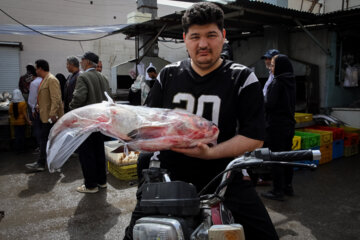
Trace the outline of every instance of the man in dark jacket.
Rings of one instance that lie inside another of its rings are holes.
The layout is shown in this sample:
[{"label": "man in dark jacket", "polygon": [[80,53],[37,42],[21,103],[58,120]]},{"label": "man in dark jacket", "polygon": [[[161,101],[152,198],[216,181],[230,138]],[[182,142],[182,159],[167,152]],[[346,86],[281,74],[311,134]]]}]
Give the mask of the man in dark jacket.
[{"label": "man in dark jacket", "polygon": [[[106,170],[105,161],[104,142],[103,135],[99,132],[95,132],[88,137],[79,148],[79,157],[84,177],[84,184],[76,189],[77,191],[83,193],[95,193],[99,191],[99,188],[107,188],[106,179]],[[70,104],[70,110],[92,104],[101,102],[106,99],[104,92],[109,92],[109,83],[105,76],[95,70],[99,60],[97,55],[91,52],[86,52],[81,58],[81,66],[84,72],[79,75],[73,95],[73,98]]]}]

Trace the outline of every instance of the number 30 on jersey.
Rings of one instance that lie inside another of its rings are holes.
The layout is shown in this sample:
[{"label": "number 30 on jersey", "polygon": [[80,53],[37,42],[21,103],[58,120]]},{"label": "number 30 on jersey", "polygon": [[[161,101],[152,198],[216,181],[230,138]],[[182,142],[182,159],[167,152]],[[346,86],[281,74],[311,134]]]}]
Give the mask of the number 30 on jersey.
[{"label": "number 30 on jersey", "polygon": [[[219,115],[220,110],[221,100],[218,96],[214,95],[201,95],[197,100],[192,94],[186,93],[178,93],[174,96],[173,101],[173,103],[177,103],[178,104],[182,102],[186,102],[185,109],[187,111],[191,113],[194,113],[199,116],[203,116],[204,112],[204,107],[205,103],[211,103],[212,107],[212,117],[211,121],[217,125],[218,125]],[[197,101],[196,113],[194,112],[196,103]]]}]

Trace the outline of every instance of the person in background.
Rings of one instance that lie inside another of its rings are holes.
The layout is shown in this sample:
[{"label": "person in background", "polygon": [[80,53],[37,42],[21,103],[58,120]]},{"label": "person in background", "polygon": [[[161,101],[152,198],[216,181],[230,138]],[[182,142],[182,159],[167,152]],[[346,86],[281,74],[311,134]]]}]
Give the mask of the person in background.
[{"label": "person in background", "polygon": [[233,61],[233,52],[228,40],[226,39],[223,45],[223,48],[221,53],[221,57],[224,59],[231,60]]},{"label": "person in background", "polygon": [[80,73],[79,66],[79,60],[74,56],[69,56],[66,61],[67,61],[66,65],[67,69],[70,74],[67,78],[67,80],[64,89],[64,112],[66,113],[70,111],[69,106],[70,103],[73,97],[73,93],[75,88],[77,79]]},{"label": "person in background", "polygon": [[15,147],[15,151],[18,153],[24,153],[26,149],[25,140],[25,131],[26,123],[30,125],[31,125],[31,122],[28,116],[27,107],[27,105],[23,96],[20,90],[16,88],[13,92],[13,97],[9,106],[10,123],[13,127],[14,125]]},{"label": "person in background", "polygon": [[[99,191],[99,188],[106,188],[107,185],[104,140],[104,136],[99,132],[94,132],[82,143],[78,149],[79,158],[84,178],[84,184],[78,187],[76,190],[81,193],[95,193]],[[69,105],[70,110],[82,107],[88,105],[101,102],[106,99],[105,92],[110,93],[110,90],[108,80],[100,72],[96,71],[96,65],[98,64],[99,58],[95,53],[87,52],[81,57],[81,66],[84,72],[80,74],[77,80],[72,100]]]},{"label": "person in background", "polygon": [[274,76],[271,70],[271,60],[272,58],[280,53],[277,49],[270,49],[260,58],[263,59],[266,67],[269,71],[269,76],[267,80],[264,85],[263,89],[263,93],[265,97],[266,95],[267,89],[270,84],[273,80]]},{"label": "person in background", "polygon": [[31,82],[29,91],[28,106],[29,106],[28,110],[30,119],[32,122],[32,132],[33,136],[35,139],[38,147],[35,149],[34,153],[38,153],[40,152],[41,132],[41,123],[39,115],[35,108],[37,104],[38,89],[40,84],[42,80],[42,78],[37,76],[35,66],[34,68],[34,72],[32,72],[33,76],[37,77]]},{"label": "person in background", "polygon": [[102,72],[102,67],[103,69],[102,62],[100,59],[98,63],[96,66],[96,71],[101,72]]},{"label": "person in background", "polygon": [[20,77],[19,82],[19,88],[23,95],[26,101],[28,100],[29,90],[31,81],[35,78],[33,74],[34,70],[35,70],[34,66],[29,64],[29,65],[26,66],[26,74]]},{"label": "person in background", "polygon": [[54,76],[59,80],[61,92],[61,98],[63,102],[64,100],[64,91],[65,85],[67,80],[63,74],[59,73]]},{"label": "person in background", "polygon": [[[272,151],[291,151],[293,138],[295,130],[295,121],[294,117],[296,100],[296,84],[292,65],[287,56],[279,54],[273,57],[271,61],[271,70],[274,76],[273,80],[269,85],[265,97],[266,136],[264,146],[269,148]],[[294,194],[292,183],[293,173],[293,167],[273,166],[272,168],[273,188],[271,191],[261,194],[263,197],[275,200],[284,201],[284,195],[293,196]]]},{"label": "person in background", "polygon": [[24,165],[29,169],[35,171],[44,171],[46,163],[46,146],[48,138],[49,133],[52,127],[55,123],[64,113],[63,106],[61,98],[61,92],[59,80],[53,75],[49,71],[49,65],[47,61],[42,59],[40,59],[35,62],[37,75],[43,79],[39,86],[38,93],[36,110],[39,114],[41,122],[41,133],[40,152],[39,159],[35,162]]},{"label": "person in background", "polygon": [[154,84],[157,76],[157,74],[155,66],[150,63],[146,70],[145,77],[144,79],[143,77],[140,83],[141,91],[141,105],[144,105],[149,92]]},{"label": "person in background", "polygon": [[[217,145],[212,146],[202,143],[193,148],[174,148],[169,151],[163,151],[157,156],[161,163],[161,167],[167,170],[173,181],[184,181],[193,184],[199,191],[227,166],[230,161],[237,157],[262,146],[265,135],[264,102],[260,84],[254,73],[246,66],[221,58],[221,53],[226,34],[224,27],[224,13],[217,5],[207,2],[194,3],[182,16],[183,36],[186,48],[190,58],[168,65],[161,70],[148,96],[146,103],[148,107],[175,109],[182,109],[206,118],[218,126],[220,131]],[[265,240],[278,239],[277,233],[263,204],[257,194],[245,170],[240,172],[233,172],[233,181],[228,185],[224,199],[224,204],[231,212],[235,221],[244,227],[245,236],[246,240]],[[132,239],[132,231],[136,220],[145,215],[139,203],[142,195],[142,185],[139,185],[137,196],[138,200],[129,225],[126,230],[124,239]],[[212,187],[207,193],[212,193],[217,184]],[[142,158],[139,157],[138,162],[143,162]]]}]

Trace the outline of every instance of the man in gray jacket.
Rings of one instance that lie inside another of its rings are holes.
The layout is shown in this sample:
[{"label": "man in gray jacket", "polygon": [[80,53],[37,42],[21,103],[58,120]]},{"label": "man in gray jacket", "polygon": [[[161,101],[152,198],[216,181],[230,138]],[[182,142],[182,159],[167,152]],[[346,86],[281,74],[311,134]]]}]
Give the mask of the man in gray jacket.
[{"label": "man in gray jacket", "polygon": [[[103,135],[99,132],[95,132],[88,137],[79,148],[79,157],[84,178],[84,184],[76,189],[77,191],[83,193],[95,193],[99,191],[99,188],[107,188],[106,177],[105,155],[104,148],[104,140]],[[81,58],[81,66],[84,72],[80,74],[77,80],[70,107],[71,110],[77,108],[96,103],[99,103],[106,99],[104,92],[110,93],[108,79],[100,73],[96,71],[96,67],[100,58],[95,54],[91,52],[86,52]]]}]

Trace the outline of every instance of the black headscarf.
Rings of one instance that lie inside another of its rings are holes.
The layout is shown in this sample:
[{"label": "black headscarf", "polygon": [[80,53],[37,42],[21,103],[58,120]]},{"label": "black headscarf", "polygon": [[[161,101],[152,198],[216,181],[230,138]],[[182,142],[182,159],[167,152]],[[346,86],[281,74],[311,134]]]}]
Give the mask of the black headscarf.
[{"label": "black headscarf", "polygon": [[292,65],[290,61],[286,55],[280,54],[279,54],[275,60],[275,67],[274,76],[275,78],[280,76],[287,75],[291,75],[292,78],[294,75],[294,73]]}]

